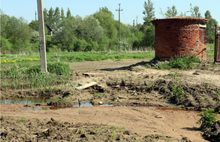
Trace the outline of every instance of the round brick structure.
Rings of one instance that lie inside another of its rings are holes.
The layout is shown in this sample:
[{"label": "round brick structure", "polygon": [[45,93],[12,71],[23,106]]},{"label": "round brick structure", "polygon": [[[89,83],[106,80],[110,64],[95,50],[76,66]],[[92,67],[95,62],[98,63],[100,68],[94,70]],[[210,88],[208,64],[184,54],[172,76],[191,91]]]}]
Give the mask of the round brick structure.
[{"label": "round brick structure", "polygon": [[163,61],[166,60],[170,60],[171,57],[175,57],[175,55],[182,56],[190,55],[194,55],[200,59],[201,60],[206,60],[206,24],[208,21],[208,19],[199,18],[186,16],[178,16],[176,17],[172,17],[164,19],[158,19],[151,21],[155,26],[155,57],[159,57],[158,58]]}]

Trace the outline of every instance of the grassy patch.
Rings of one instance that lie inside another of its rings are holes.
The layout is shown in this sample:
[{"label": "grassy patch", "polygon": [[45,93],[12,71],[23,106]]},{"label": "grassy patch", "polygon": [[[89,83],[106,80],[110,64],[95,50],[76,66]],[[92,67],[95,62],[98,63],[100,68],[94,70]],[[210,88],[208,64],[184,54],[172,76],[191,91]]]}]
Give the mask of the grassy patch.
[{"label": "grassy patch", "polygon": [[201,60],[198,58],[194,56],[181,57],[177,56],[175,58],[171,58],[170,62],[166,64],[162,64],[164,65],[160,64],[158,65],[158,69],[169,69],[173,68],[184,69],[193,69],[197,67],[198,66],[193,65],[193,63],[201,63]]}]

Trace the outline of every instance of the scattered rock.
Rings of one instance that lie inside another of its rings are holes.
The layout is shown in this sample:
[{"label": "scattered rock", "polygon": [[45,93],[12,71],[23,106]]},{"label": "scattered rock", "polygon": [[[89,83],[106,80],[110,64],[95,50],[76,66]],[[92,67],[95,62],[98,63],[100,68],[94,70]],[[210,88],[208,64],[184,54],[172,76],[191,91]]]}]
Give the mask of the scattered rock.
[{"label": "scattered rock", "polygon": [[183,137],[182,140],[184,140],[186,142],[191,142],[191,140],[187,137]]}]

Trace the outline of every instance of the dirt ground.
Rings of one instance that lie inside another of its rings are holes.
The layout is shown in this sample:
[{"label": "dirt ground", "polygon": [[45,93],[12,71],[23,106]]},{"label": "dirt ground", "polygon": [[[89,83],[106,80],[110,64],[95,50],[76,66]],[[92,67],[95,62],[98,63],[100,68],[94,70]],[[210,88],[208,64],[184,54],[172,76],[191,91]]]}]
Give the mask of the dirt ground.
[{"label": "dirt ground", "polygon": [[[150,60],[128,60],[114,61],[110,60],[98,62],[93,62],[71,63],[70,66],[73,71],[72,76],[74,85],[65,84],[70,87],[68,91],[64,91],[58,87],[51,91],[45,91],[50,94],[50,99],[56,99],[60,97],[60,101],[53,101],[47,105],[59,107],[71,106],[79,101],[84,102],[90,100],[93,105],[106,104],[112,104],[115,106],[143,106],[143,108],[131,107],[111,107],[99,106],[87,107],[63,108],[51,110],[29,111],[22,105],[1,104],[1,114],[5,117],[9,116],[13,118],[23,117],[26,119],[36,119],[49,121],[52,118],[70,123],[74,122],[93,123],[123,127],[133,133],[137,133],[141,137],[154,134],[158,134],[162,136],[168,136],[180,140],[185,137],[193,142],[202,142],[208,141],[203,139],[202,133],[199,129],[200,124],[195,123],[202,117],[196,115],[202,111],[210,108],[214,109],[220,105],[220,65],[209,66],[208,64],[200,64],[202,68],[190,70],[160,70],[148,68],[144,66]],[[16,94],[10,93],[6,97],[4,90],[2,92],[2,99],[12,98],[12,95],[22,98],[35,94],[40,96],[46,92],[32,92],[26,89],[26,95],[22,96],[18,89]],[[176,85],[177,91],[180,87],[186,92],[177,101],[173,96],[172,89]],[[74,88],[91,83],[92,81],[98,84],[83,90],[75,90]],[[161,107],[165,109],[147,109],[144,106],[149,106]],[[176,101],[176,105],[169,105],[166,100]],[[175,107],[171,109],[166,107]]]}]

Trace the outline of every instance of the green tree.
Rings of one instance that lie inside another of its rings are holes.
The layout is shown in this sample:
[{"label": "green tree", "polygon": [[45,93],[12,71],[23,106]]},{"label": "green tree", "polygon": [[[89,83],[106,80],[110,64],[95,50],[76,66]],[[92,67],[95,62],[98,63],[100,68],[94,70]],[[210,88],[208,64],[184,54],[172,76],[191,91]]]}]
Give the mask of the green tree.
[{"label": "green tree", "polygon": [[207,19],[211,19],[212,18],[211,14],[209,10],[207,10],[205,14],[205,18]]},{"label": "green tree", "polygon": [[73,51],[74,49],[74,47],[77,41],[77,36],[76,38],[75,32],[77,28],[76,19],[74,17],[71,17],[67,18],[61,23],[62,31],[57,34],[57,39],[62,43],[63,47],[67,49],[69,51]]},{"label": "green tree", "polygon": [[50,28],[54,29],[55,28],[54,21],[54,11],[52,7],[51,7],[48,13],[48,22],[47,23],[50,27]]},{"label": "green tree", "polygon": [[214,43],[215,35],[215,25],[219,24],[218,23],[215,19],[213,19],[209,10],[208,9],[205,13],[205,18],[210,20],[208,22],[206,25],[206,37],[207,43]]},{"label": "green tree", "polygon": [[163,13],[162,9],[160,7],[160,14],[166,17],[172,17],[177,16],[178,12],[177,14],[177,10],[175,6],[173,5],[171,9],[169,6],[166,13]]},{"label": "green tree", "polygon": [[9,32],[8,34],[7,30],[9,28],[7,23],[9,22],[10,18],[11,17],[5,14],[1,11],[0,17],[1,19],[1,36],[6,37],[4,38],[8,38],[9,34],[8,36]]},{"label": "green tree", "polygon": [[155,26],[151,23],[149,26],[145,27],[144,34],[141,45],[148,48],[155,48]]},{"label": "green tree", "polygon": [[194,6],[194,8],[193,8],[191,3],[190,2],[190,7],[191,7],[189,11],[186,11],[192,14],[190,15],[193,17],[202,18],[202,16],[200,12],[199,11],[199,7],[198,6]]},{"label": "green tree", "polygon": [[48,11],[45,7],[43,11],[44,17],[44,23],[47,24],[48,24]]},{"label": "green tree", "polygon": [[147,4],[145,0],[144,3],[144,7],[145,11],[144,9],[143,13],[145,16],[144,15],[143,19],[147,25],[149,25],[151,20],[155,19],[155,13],[153,5],[155,3],[153,3],[149,0],[148,1],[148,2]]},{"label": "green tree", "polygon": [[58,28],[61,21],[60,18],[61,18],[60,11],[59,7],[56,7],[54,14],[53,18],[54,16],[54,21],[55,29],[57,29]]},{"label": "green tree", "polygon": [[98,40],[103,34],[104,30],[100,25],[99,21],[92,16],[94,15],[89,15],[91,16],[88,16],[84,18],[79,26],[79,28],[80,32],[78,32],[82,35],[80,36],[87,41],[89,41],[91,39],[94,41],[98,41]]},{"label": "green tree", "polygon": [[209,19],[208,23],[205,25],[207,26],[206,29],[206,37],[207,43],[214,43],[215,39],[215,25],[218,25],[218,23],[215,19],[211,18],[212,19]]},{"label": "green tree", "polygon": [[67,18],[71,17],[71,13],[69,7],[67,11],[66,18]]},{"label": "green tree", "polygon": [[117,29],[118,25],[117,26],[118,21],[115,21],[111,15],[107,13],[102,11],[102,10],[99,11],[94,14],[94,17],[99,20],[101,26],[103,27],[104,31],[104,35],[106,35],[109,39],[109,47],[112,49],[116,47],[112,47],[117,44],[118,40],[118,35],[117,37],[118,31]]},{"label": "green tree", "polygon": [[105,7],[101,7],[103,8],[99,8],[99,11],[101,11],[107,14],[109,14],[113,19],[114,17],[114,16],[112,12],[107,9],[109,8]]},{"label": "green tree", "polygon": [[29,24],[29,28],[30,26],[33,30],[38,31],[39,31],[39,25],[38,20],[32,20]]},{"label": "green tree", "polygon": [[[11,53],[17,53],[21,51],[23,51],[29,47],[28,44],[32,36],[32,29],[28,26],[27,19],[26,21],[23,17],[17,18],[13,16],[12,17],[1,15],[1,17],[3,21],[1,21],[3,25],[2,25],[4,29],[1,29],[4,36],[5,35],[7,37],[8,41],[13,44],[11,47]],[[7,46],[3,45],[2,47],[2,51],[10,49]],[[9,43],[6,41],[4,42],[7,44]],[[5,37],[0,37],[3,38]]]},{"label": "green tree", "polygon": [[65,19],[64,12],[63,8],[61,8],[61,15],[60,19],[61,17],[61,22]]}]

